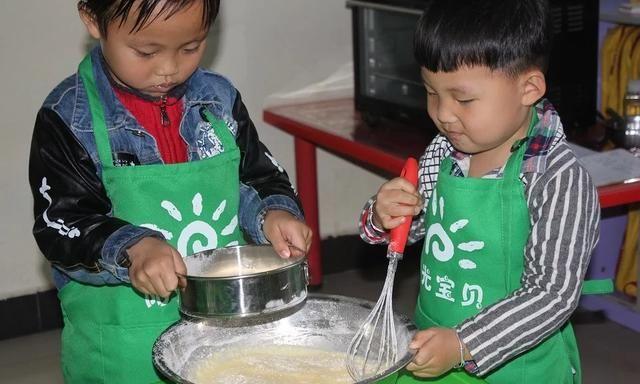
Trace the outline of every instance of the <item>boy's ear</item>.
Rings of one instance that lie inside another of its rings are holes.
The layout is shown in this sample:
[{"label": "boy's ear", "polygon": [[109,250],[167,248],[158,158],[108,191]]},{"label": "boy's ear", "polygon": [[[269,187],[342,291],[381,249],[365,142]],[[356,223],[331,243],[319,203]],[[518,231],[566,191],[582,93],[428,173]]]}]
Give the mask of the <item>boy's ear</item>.
[{"label": "boy's ear", "polygon": [[522,89],[522,104],[528,106],[534,105],[537,101],[543,97],[546,91],[546,80],[543,72],[537,69],[532,69],[522,74],[520,77]]},{"label": "boy's ear", "polygon": [[86,28],[88,32],[93,38],[97,39],[101,39],[101,34],[100,29],[96,20],[94,16],[85,9],[80,6],[78,9],[80,17]]}]

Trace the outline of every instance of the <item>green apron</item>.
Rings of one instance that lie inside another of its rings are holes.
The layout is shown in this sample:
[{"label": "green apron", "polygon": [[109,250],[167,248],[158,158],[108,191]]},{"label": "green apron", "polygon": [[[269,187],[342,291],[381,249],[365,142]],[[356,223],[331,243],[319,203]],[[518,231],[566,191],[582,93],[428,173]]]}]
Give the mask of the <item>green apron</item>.
[{"label": "green apron", "polygon": [[[530,219],[523,185],[519,177],[524,154],[527,146],[525,141],[510,157],[506,165],[503,178],[497,179],[458,177],[451,175],[452,159],[447,157],[441,164],[436,187],[427,207],[425,222],[426,232],[421,264],[420,290],[415,316],[415,320],[419,329],[434,327],[453,327],[476,314],[486,307],[506,297],[521,286],[524,259],[523,254],[530,232]],[[571,325],[567,323],[543,342],[494,371],[482,380],[468,374],[462,369],[452,371],[436,379],[418,379],[406,371],[401,372],[397,383],[527,383],[581,383],[580,361],[576,342]],[[594,293],[606,291],[611,283],[593,282],[594,286],[587,284],[586,290]],[[538,120],[534,117],[529,132]]]},{"label": "green apron", "polygon": [[[102,180],[113,206],[113,216],[135,224],[160,231],[171,245],[177,248],[183,256],[203,250],[240,244],[243,239],[238,223],[239,189],[239,150],[232,135],[223,122],[208,114],[208,119],[212,124],[224,147],[224,152],[214,157],[189,163],[118,167],[113,166],[112,152],[100,97],[95,85],[91,59],[87,56],[80,65],[79,71],[88,95],[96,144],[103,169]],[[70,281],[59,293],[65,324],[62,335],[62,366],[65,383],[103,383],[136,384],[160,382],[161,378],[152,365],[152,345],[162,331],[179,319],[178,300],[174,293],[170,299],[145,296],[128,285],[95,287]]]}]

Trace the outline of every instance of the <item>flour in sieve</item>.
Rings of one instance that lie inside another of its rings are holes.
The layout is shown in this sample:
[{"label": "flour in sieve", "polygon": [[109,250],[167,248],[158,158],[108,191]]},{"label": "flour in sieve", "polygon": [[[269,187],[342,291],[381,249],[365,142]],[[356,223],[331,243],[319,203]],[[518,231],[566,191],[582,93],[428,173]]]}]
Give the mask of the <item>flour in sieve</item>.
[{"label": "flour in sieve", "polygon": [[271,266],[263,266],[259,267],[242,265],[227,265],[225,266],[216,266],[210,270],[204,272],[198,275],[204,277],[231,277],[254,274],[260,273],[267,272],[274,268]]}]

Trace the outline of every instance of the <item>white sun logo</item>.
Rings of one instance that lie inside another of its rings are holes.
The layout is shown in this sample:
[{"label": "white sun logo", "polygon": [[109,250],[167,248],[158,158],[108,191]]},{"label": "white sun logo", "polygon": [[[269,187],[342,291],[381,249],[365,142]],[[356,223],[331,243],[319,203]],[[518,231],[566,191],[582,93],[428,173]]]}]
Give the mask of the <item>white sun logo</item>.
[{"label": "white sun logo", "polygon": [[[195,219],[186,225],[180,233],[176,243],[178,252],[184,257],[194,253],[200,252],[205,250],[218,248],[219,236],[215,229],[208,223],[201,219],[203,211],[203,199],[201,193],[196,193],[192,200],[192,211]],[[174,203],[168,200],[163,200],[160,205],[175,221],[183,223],[183,213],[178,209]],[[220,237],[224,236],[228,236],[234,233],[238,225],[238,217],[235,215],[224,227],[220,232]],[[173,240],[174,234],[168,230],[161,228],[151,223],[141,224],[142,226],[162,233],[166,240]],[[214,211],[211,217],[212,222],[217,222],[226,208],[227,203],[224,199]],[[190,239],[195,235],[202,236],[207,240],[204,244],[199,240],[195,240],[189,248]],[[226,247],[238,245],[238,241],[232,241],[222,246]]]},{"label": "white sun logo", "polygon": [[[426,255],[431,251],[437,260],[443,262],[447,262],[453,258],[455,253],[455,247],[449,235],[440,223],[433,223],[428,229],[425,240],[426,244],[425,251]],[[444,216],[445,201],[444,197],[438,197],[436,190],[434,190],[431,200],[431,212],[433,216],[440,216],[441,221]],[[470,253],[484,248],[485,244],[483,241],[472,241],[458,244],[457,249]],[[455,233],[466,227],[469,222],[469,219],[460,219],[449,226],[449,233]],[[477,266],[475,262],[465,258],[459,260],[458,265],[463,269],[475,269]],[[432,243],[431,240],[435,235],[435,239]]]}]

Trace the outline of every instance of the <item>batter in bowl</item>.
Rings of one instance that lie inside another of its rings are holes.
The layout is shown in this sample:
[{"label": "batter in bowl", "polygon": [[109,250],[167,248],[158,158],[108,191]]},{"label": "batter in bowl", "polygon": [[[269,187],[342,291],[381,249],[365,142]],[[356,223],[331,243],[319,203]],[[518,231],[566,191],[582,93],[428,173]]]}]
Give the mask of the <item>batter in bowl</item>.
[{"label": "batter in bowl", "polygon": [[284,345],[273,345],[261,347],[249,347],[221,352],[210,358],[197,363],[190,369],[187,376],[190,381],[199,384],[329,384],[354,383],[345,367],[346,353],[330,351],[307,347]]}]

